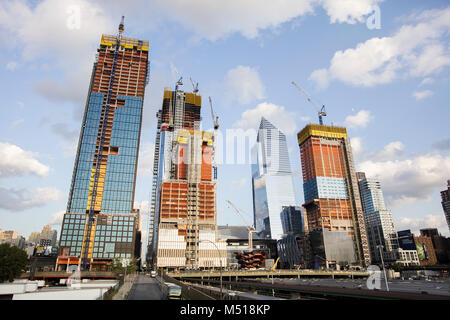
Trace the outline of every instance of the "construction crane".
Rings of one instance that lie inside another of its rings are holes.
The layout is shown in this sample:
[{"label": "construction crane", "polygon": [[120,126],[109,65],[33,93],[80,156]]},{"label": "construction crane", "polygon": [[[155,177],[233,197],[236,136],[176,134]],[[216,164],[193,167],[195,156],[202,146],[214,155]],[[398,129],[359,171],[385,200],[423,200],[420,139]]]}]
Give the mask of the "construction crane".
[{"label": "construction crane", "polygon": [[290,82],[303,94],[308,102],[311,103],[316,110],[318,114],[319,120],[319,124],[322,125],[323,125],[323,121],[322,117],[327,115],[325,109],[325,105],[321,105],[323,106],[319,109],[306,92],[306,91],[301,88],[300,86],[295,83],[295,81]]},{"label": "construction crane", "polygon": [[190,81],[193,87],[193,93],[196,94],[197,94],[198,91],[199,93],[198,85],[198,81],[195,85],[192,79],[191,77],[190,80]]},{"label": "construction crane", "polygon": [[233,208],[241,218],[248,230],[248,235],[249,251],[253,251],[253,243],[252,239],[253,239],[252,233],[253,233],[257,232],[255,228],[250,227],[245,220],[241,213],[237,208],[230,200],[226,200]]},{"label": "construction crane", "polygon": [[209,97],[209,101],[211,110],[212,121],[214,126],[214,130],[217,130],[219,127],[218,116],[215,115],[212,103],[212,101],[211,97]]}]

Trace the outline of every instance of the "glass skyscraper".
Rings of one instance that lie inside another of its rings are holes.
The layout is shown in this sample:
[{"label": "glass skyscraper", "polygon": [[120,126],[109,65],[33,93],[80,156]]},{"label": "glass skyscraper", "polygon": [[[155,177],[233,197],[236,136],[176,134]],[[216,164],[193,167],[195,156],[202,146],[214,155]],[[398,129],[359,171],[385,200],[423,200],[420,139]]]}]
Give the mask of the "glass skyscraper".
[{"label": "glass skyscraper", "polygon": [[72,265],[93,270],[105,270],[112,258],[132,258],[134,254],[134,242],[139,221],[138,211],[133,208],[137,163],[142,117],[143,99],[149,71],[149,42],[122,37],[124,26],[121,22],[117,36],[103,35],[93,69],[87,101],[84,114],[66,213],[63,221],[60,242],[60,251],[57,263],[60,269],[68,268]]},{"label": "glass skyscraper", "polygon": [[364,172],[356,172],[363,209],[372,262],[379,262],[381,261],[379,245],[383,246],[382,252],[384,260],[389,261],[397,260],[397,256],[395,252],[398,248],[398,242],[393,220],[392,212],[386,208],[384,198],[381,187],[381,183],[377,179],[367,178]]},{"label": "glass skyscraper", "polygon": [[281,213],[284,206],[296,206],[298,202],[296,196],[286,140],[286,136],[270,122],[263,117],[261,120],[256,143],[252,150],[252,177],[253,199],[254,223],[259,236],[264,238],[281,239],[283,232],[281,217]]}]

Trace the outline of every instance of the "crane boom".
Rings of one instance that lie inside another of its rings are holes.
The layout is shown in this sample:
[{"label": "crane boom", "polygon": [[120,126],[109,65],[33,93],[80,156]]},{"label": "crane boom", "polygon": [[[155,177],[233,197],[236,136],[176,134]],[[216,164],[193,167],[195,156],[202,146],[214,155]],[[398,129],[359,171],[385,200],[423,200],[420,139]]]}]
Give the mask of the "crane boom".
[{"label": "crane boom", "polygon": [[250,227],[245,220],[241,213],[237,208],[230,200],[226,200],[233,208],[240,217],[244,223],[248,230],[248,237],[249,247],[249,251],[252,251],[253,249],[253,238],[252,233],[257,232],[255,228]]},{"label": "crane boom", "polygon": [[211,97],[209,95],[209,100],[211,111],[212,121],[214,126],[214,130],[217,130],[219,127],[218,116],[215,115],[214,111]]},{"label": "crane boom", "polygon": [[324,105],[319,109],[315,103],[314,103],[310,97],[306,92],[306,91],[301,88],[295,81],[290,82],[300,91],[309,103],[311,103],[316,110],[318,114],[319,120],[319,124],[322,125],[323,125],[323,121],[322,117],[327,115],[325,109],[325,105]]},{"label": "crane boom", "polygon": [[195,94],[199,91],[198,86],[198,81],[195,85],[192,79],[191,77],[190,80],[190,81],[193,87],[193,93],[195,93]]}]

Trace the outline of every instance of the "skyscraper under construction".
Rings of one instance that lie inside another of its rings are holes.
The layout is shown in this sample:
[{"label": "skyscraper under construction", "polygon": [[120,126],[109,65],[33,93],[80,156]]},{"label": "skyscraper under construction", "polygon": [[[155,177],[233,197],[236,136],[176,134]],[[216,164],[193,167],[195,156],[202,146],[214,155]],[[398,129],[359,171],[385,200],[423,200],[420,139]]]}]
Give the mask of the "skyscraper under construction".
[{"label": "skyscraper under construction", "polygon": [[351,264],[357,264],[368,266],[370,262],[370,255],[362,208],[356,175],[354,168],[351,149],[345,128],[324,125],[310,124],[298,133],[298,140],[301,156],[305,205],[308,224],[309,236],[316,261],[323,263],[344,265]]},{"label": "skyscraper under construction", "polygon": [[154,267],[163,268],[199,268],[218,267],[226,265],[226,253],[225,242],[216,242],[216,190],[217,172],[214,162],[214,133],[200,130],[201,96],[196,93],[185,92],[179,89],[181,78],[177,83],[174,91],[165,88],[162,107],[157,113],[158,125],[155,145],[154,172],[149,237],[148,260]]},{"label": "skyscraper under construction", "polygon": [[122,19],[117,36],[103,35],[93,68],[80,136],[66,213],[63,221],[60,242],[60,252],[57,262],[59,269],[68,268],[73,264],[84,269],[104,270],[112,258],[133,258],[138,214],[133,208],[137,161],[140,137],[144,94],[149,74],[149,42],[123,37],[124,25]]}]

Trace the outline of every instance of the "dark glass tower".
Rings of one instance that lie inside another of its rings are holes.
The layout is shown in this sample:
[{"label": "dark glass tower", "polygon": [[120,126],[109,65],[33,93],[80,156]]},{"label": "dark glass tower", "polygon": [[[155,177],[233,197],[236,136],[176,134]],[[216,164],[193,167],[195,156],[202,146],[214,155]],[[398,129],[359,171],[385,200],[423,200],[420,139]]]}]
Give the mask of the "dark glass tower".
[{"label": "dark glass tower", "polygon": [[122,20],[117,36],[103,35],[93,69],[81,131],[66,213],[63,222],[60,241],[60,252],[57,263],[60,270],[75,264],[83,269],[105,270],[112,258],[132,258],[134,254],[134,244],[138,222],[138,211],[133,209],[137,163],[142,117],[143,99],[149,73],[149,42],[145,41],[122,37],[124,26]]}]

